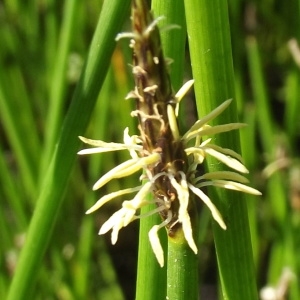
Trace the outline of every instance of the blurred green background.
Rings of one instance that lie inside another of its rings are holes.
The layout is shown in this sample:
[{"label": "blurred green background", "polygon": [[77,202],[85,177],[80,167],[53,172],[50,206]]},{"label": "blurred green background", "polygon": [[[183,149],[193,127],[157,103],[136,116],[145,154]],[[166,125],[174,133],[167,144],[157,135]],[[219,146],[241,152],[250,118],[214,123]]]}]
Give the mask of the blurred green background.
[{"label": "blurred green background", "polygon": [[[276,0],[250,1],[228,0],[229,9],[237,101],[240,121],[246,122],[249,126],[241,131],[242,153],[250,173],[251,185],[263,192],[263,197],[247,197],[253,250],[259,288],[284,284],[282,274],[288,274],[287,290],[289,295],[286,299],[299,299],[300,250],[300,166],[299,162],[300,100],[300,22],[300,2],[292,0],[288,3]],[[0,4],[0,217],[0,298],[5,299],[45,175],[84,64],[102,7],[102,1],[91,0],[81,1],[38,0],[34,1],[2,0]],[[85,215],[85,211],[103,194],[125,187],[130,187],[137,178],[114,181],[99,191],[93,192],[90,187],[105,172],[124,159],[124,153],[100,154],[94,157],[78,157],[70,178],[46,253],[41,263],[33,299],[134,299],[137,253],[138,221],[122,230],[115,246],[110,246],[110,236],[97,236],[100,225],[120,206],[120,202],[114,201],[92,215]],[[137,133],[135,121],[130,115],[134,102],[123,100],[133,86],[131,75],[131,54],[127,40],[121,40],[116,46],[107,75],[87,130],[81,134],[90,138],[121,142],[124,128],[129,127],[132,134]],[[212,234],[208,218],[204,219],[199,239],[200,277],[199,287],[202,293],[209,293],[202,299],[215,299],[218,281]],[[186,129],[196,118],[194,99],[191,95],[185,102],[185,112],[180,121]],[[191,78],[187,45],[186,80]],[[122,29],[130,31],[129,12]]]}]

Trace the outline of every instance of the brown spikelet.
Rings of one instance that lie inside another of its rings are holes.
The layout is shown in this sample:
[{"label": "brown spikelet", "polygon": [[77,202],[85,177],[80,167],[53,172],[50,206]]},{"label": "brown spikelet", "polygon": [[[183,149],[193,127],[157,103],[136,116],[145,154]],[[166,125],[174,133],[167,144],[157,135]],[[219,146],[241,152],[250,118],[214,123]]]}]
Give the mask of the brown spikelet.
[{"label": "brown spikelet", "polygon": [[[136,98],[137,105],[137,109],[136,113],[138,117],[140,125],[139,124],[145,155],[154,151],[161,153],[161,162],[151,170],[153,175],[172,169],[172,173],[176,174],[179,171],[186,171],[187,165],[187,158],[181,140],[176,140],[171,130],[168,117],[167,108],[169,104],[175,109],[175,100],[162,51],[159,32],[157,25],[158,19],[154,20],[152,15],[147,6],[146,1],[134,0],[132,3],[132,20],[133,36],[136,38],[130,42],[133,49],[133,71],[136,88],[131,94]],[[174,222],[170,222],[170,228],[177,219],[178,211],[178,203],[177,194],[174,188],[170,183],[168,176],[160,176],[155,182],[155,196],[166,202],[169,202]],[[164,209],[160,214],[166,219],[167,213]]]},{"label": "brown spikelet", "polygon": [[167,104],[172,102],[173,96],[169,77],[166,68],[161,47],[159,32],[155,22],[144,1],[138,1],[134,0],[132,3],[132,27],[135,38],[132,44],[133,50],[133,72],[135,80],[137,97],[137,108],[140,112],[139,117],[142,131],[146,136],[146,146],[150,151],[157,147],[157,141],[162,133],[165,134],[169,131],[168,125],[167,108]]}]

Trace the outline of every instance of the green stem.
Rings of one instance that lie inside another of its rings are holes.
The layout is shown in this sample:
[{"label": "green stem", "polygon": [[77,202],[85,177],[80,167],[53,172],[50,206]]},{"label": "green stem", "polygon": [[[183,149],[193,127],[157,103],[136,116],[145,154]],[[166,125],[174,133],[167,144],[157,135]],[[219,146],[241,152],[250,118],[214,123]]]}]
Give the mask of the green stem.
[{"label": "green stem", "polygon": [[[233,69],[227,1],[219,0],[214,1],[206,0],[201,1],[193,0],[186,0],[185,3],[188,34],[193,75],[195,80],[195,90],[199,117],[205,115],[225,100],[231,98],[235,98]],[[225,219],[228,228],[225,232],[214,222],[214,234],[222,292],[224,299],[247,299],[252,300],[258,298],[255,279],[246,203],[242,194],[223,190],[212,190],[216,193],[211,197]],[[215,143],[225,148],[232,148],[236,151],[240,150],[238,131],[219,135]],[[219,124],[229,123],[237,121],[236,105],[234,102],[229,109],[215,120]],[[209,171],[220,170],[221,165],[208,158]]]},{"label": "green stem", "polygon": [[[177,230],[175,237],[168,237],[168,258],[167,281],[167,299],[186,300],[194,300],[198,299],[198,257],[193,252],[187,243],[182,230]],[[196,235],[195,229],[194,232],[195,237]],[[194,229],[197,227],[193,226]]]},{"label": "green stem", "polygon": [[[156,214],[151,216],[141,219],[140,224],[139,242],[138,263],[138,267],[136,289],[136,300],[143,300],[164,299],[166,294],[166,267],[162,268],[161,269],[152,250],[148,237],[148,232],[155,224],[159,224],[161,221],[160,217]],[[164,228],[159,233],[160,241],[164,249],[166,249],[167,244],[165,231],[163,232]],[[155,207],[148,205],[142,209],[141,213],[142,215],[154,209]]]},{"label": "green stem", "polygon": [[[184,4],[182,0],[152,0],[152,9],[156,17],[162,16],[166,17],[159,22],[159,27],[162,29],[160,34],[163,51],[165,58],[170,59],[172,62],[169,67],[172,86],[176,92],[182,85],[184,71],[185,55],[186,25],[184,11]],[[178,28],[169,29],[163,30],[163,29],[174,25],[178,26]]]},{"label": "green stem", "polygon": [[14,300],[23,299],[25,294],[29,298],[33,288],[40,264],[50,239],[53,228],[62,203],[63,197],[72,169],[76,157],[76,153],[79,145],[78,135],[82,135],[87,125],[106,73],[115,44],[115,36],[119,31],[123,21],[128,12],[129,1],[119,0],[106,0],[103,5],[100,17],[92,43],[87,63],[75,92],[71,106],[64,122],[60,138],[43,183],[40,195],[38,199],[37,206],[32,219],[27,236],[25,245],[22,251],[14,277],[9,291],[8,300]]}]

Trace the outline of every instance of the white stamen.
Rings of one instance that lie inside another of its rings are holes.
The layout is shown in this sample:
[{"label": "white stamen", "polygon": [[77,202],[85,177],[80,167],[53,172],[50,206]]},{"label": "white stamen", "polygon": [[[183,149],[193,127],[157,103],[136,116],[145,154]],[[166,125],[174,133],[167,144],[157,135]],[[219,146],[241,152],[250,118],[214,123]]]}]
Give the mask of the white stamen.
[{"label": "white stamen", "polygon": [[179,109],[179,104],[181,100],[186,94],[192,86],[194,84],[194,80],[189,80],[182,86],[176,94],[175,97],[177,104],[175,109],[175,113],[176,117],[178,117]]},{"label": "white stamen", "polygon": [[192,228],[190,218],[188,213],[189,195],[188,186],[186,180],[185,174],[182,172],[180,172],[181,176],[182,176],[181,183],[180,185],[173,176],[171,177],[170,178],[171,183],[176,190],[177,191],[178,199],[180,204],[178,214],[178,221],[183,224],[182,225],[183,232],[186,240],[191,249],[193,250],[196,255],[198,251],[198,250],[193,238]]},{"label": "white stamen", "polygon": [[214,181],[204,182],[196,185],[197,187],[212,186],[221,187],[227,189],[239,191],[250,194],[257,195],[263,195],[259,191],[255,189],[238,182],[223,180],[212,180]]},{"label": "white stamen", "polygon": [[[128,146],[128,149],[132,158],[137,158],[139,157],[135,150],[131,148],[133,146],[131,145],[136,145],[140,143],[141,144],[142,142],[138,136],[134,135],[133,136],[129,136],[129,128],[127,127],[124,131],[123,139],[124,143],[124,144]],[[138,151],[142,151],[142,148],[141,150]]]},{"label": "white stamen", "polygon": [[176,141],[180,139],[179,131],[178,128],[177,121],[173,107],[169,104],[167,106],[167,111],[169,123],[173,136],[174,140],[176,140]]},{"label": "white stamen", "polygon": [[161,20],[165,19],[165,17],[164,16],[160,16],[158,17],[150,23],[144,32],[143,31],[143,36],[148,37],[151,32],[151,31],[155,30],[154,29]]},{"label": "white stamen", "polygon": [[211,120],[215,118],[225,110],[230,104],[232,100],[233,99],[229,99],[224,102],[219,106],[201,119],[202,120],[199,120],[187,131],[183,137],[184,140],[188,134],[189,136],[189,133],[194,131],[200,128]]},{"label": "white stamen", "polygon": [[[114,238],[112,235],[112,241],[113,245],[115,243],[117,239],[116,239],[118,231],[123,227],[124,227],[124,217],[126,216],[127,212],[127,210],[123,208],[113,214],[102,226],[99,231],[99,235],[105,234],[106,233],[113,228],[114,228]],[[134,216],[131,221],[132,221],[137,218]]]},{"label": "white stamen", "polygon": [[171,221],[172,217],[172,212],[170,211],[168,211],[168,216],[165,221],[164,221],[159,225],[154,225],[151,229],[148,234],[150,243],[153,251],[160,266],[163,267],[164,265],[164,256],[162,247],[159,239],[158,234],[159,229],[160,229],[165,226]]},{"label": "white stamen", "polygon": [[116,35],[115,41],[119,41],[120,39],[125,38],[136,39],[137,35],[137,34],[130,32],[126,32],[122,33],[117,34],[117,37]]},{"label": "white stamen", "polygon": [[143,146],[134,144],[130,145],[127,145],[119,143],[112,143],[114,142],[108,143],[104,142],[100,140],[95,140],[87,139],[83,137],[78,137],[85,143],[94,146],[98,147],[96,148],[91,148],[82,150],[77,153],[81,155],[88,154],[90,154],[108,152],[112,151],[125,150],[132,149],[137,151],[141,151]]},{"label": "white stamen", "polygon": [[214,219],[215,219],[222,229],[226,230],[227,227],[226,226],[220,213],[213,203],[212,203],[210,199],[205,193],[200,190],[202,189],[197,188],[191,184],[188,184],[188,186],[194,194],[198,196],[206,205],[210,210]]},{"label": "white stamen", "polygon": [[214,157],[229,167],[238,171],[242,173],[249,173],[249,172],[245,166],[237,160],[236,159],[225,155],[211,148],[207,147],[203,147],[202,150],[203,150],[208,154]]},{"label": "white stamen", "polygon": [[158,225],[154,225],[150,230],[148,234],[149,240],[153,251],[158,262],[161,268],[162,267],[164,266],[164,255],[163,251],[158,235],[158,231],[160,228],[160,226]]},{"label": "white stamen", "polygon": [[197,182],[201,180],[209,179],[212,180],[216,180],[220,179],[225,180],[231,180],[243,183],[248,183],[249,181],[247,178],[235,172],[229,171],[217,171],[213,172],[206,173],[203,175],[197,178]]},{"label": "white stamen", "polygon": [[135,192],[141,190],[142,186],[138,186],[140,187],[131,188],[120,190],[116,192],[113,192],[102,197],[88,210],[87,209],[86,214],[89,214],[93,212],[101,207],[106,203],[115,198],[123,195]]},{"label": "white stamen", "polygon": [[128,160],[112,169],[104,175],[94,184],[93,189],[93,190],[97,190],[108,182],[113,179],[120,178],[131,175],[132,174],[143,168],[143,167],[147,165],[154,164],[159,161],[160,157],[159,153],[154,153],[146,157],[139,158],[135,158]]},{"label": "white stamen", "polygon": [[238,153],[231,149],[225,148],[223,148],[214,144],[206,144],[205,146],[203,142],[201,145],[201,147],[206,146],[219,152],[237,159],[238,161],[243,162],[243,160],[242,156]]},{"label": "white stamen", "polygon": [[194,84],[194,80],[190,80],[183,84],[183,85],[176,94],[175,97],[178,102],[182,101],[181,100],[186,94],[192,86]]},{"label": "white stamen", "polygon": [[199,135],[201,136],[212,135],[220,133],[226,132],[237,129],[243,128],[243,127],[247,126],[246,124],[242,123],[227,123],[229,124],[217,125],[212,127],[210,126],[204,129],[201,127],[193,131],[189,131],[189,133],[187,134],[185,134],[184,138],[187,142],[188,141],[194,138]]}]

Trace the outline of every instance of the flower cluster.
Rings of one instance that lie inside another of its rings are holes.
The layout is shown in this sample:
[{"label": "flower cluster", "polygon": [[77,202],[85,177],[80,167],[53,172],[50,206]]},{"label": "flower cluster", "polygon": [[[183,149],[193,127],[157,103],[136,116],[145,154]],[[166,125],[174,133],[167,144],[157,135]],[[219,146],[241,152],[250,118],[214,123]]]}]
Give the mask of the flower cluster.
[{"label": "flower cluster", "polygon": [[[93,190],[97,190],[113,179],[125,177],[139,171],[143,172],[147,179],[146,183],[142,185],[117,191],[101,197],[86,213],[92,213],[106,203],[118,197],[137,192],[131,200],[124,201],[121,209],[112,215],[101,227],[99,234],[104,234],[112,229],[112,244],[116,243],[120,229],[126,226],[131,222],[141,217],[138,213],[139,209],[151,203],[146,199],[146,195],[154,191],[155,181],[160,177],[167,177],[178,195],[179,207],[176,222],[181,223],[186,240],[193,251],[197,254],[197,247],[193,238],[192,229],[188,209],[191,192],[204,202],[210,210],[213,217],[223,229],[227,229],[220,213],[211,200],[201,189],[210,185],[257,195],[261,195],[259,191],[245,185],[249,180],[236,172],[248,173],[246,167],[242,164],[240,155],[232,150],[223,148],[211,143],[211,138],[202,141],[202,137],[241,128],[245,124],[238,123],[210,126],[206,123],[216,117],[230,104],[231,100],[227,100],[202,119],[198,121],[181,137],[175,119],[176,115],[174,109],[169,105],[169,119],[173,133],[185,146],[184,150],[191,162],[186,173],[176,170],[171,165],[161,172],[154,175],[149,171],[161,162],[161,153],[155,151],[145,157],[141,138],[135,135],[130,136],[127,127],[124,132],[124,143],[108,143],[98,140],[93,140],[80,137],[83,142],[96,147],[89,149],[82,150],[77,154],[90,154],[121,150],[128,150],[132,158],[117,166],[101,177],[93,186]],[[149,233],[150,243],[160,265],[163,266],[163,251],[157,233],[159,229],[168,225],[174,219],[170,207],[172,199],[163,199],[155,197],[154,201],[158,206],[146,216],[163,211],[167,211],[167,218],[160,224],[154,226]],[[212,156],[235,171],[222,171],[206,173],[201,176],[195,176],[195,171],[198,165],[203,163],[206,155]],[[186,146],[193,139],[195,144],[191,147]],[[177,95],[176,99],[181,98],[182,90]]]}]

